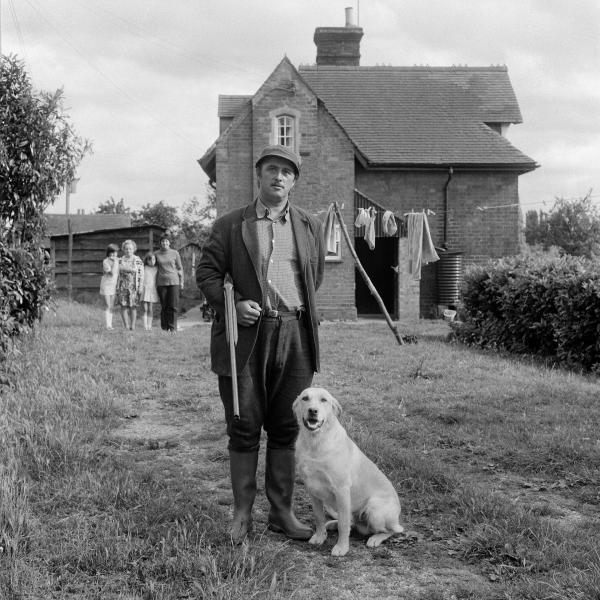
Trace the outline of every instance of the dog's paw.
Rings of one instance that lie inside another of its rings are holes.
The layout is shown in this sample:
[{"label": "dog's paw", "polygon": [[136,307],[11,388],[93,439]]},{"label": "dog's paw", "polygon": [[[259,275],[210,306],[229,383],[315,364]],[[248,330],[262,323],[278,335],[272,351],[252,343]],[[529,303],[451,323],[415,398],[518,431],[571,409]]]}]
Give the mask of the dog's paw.
[{"label": "dog's paw", "polygon": [[333,548],[331,552],[332,557],[333,556],[344,556],[348,553],[349,549],[349,544],[341,544],[338,542]]},{"label": "dog's paw", "polygon": [[367,541],[366,545],[371,548],[379,546],[382,542],[391,537],[391,533],[385,532],[387,533],[380,533],[372,535]]},{"label": "dog's paw", "polygon": [[327,533],[326,531],[322,532],[317,531],[313,535],[309,540],[308,543],[314,545],[321,545],[325,541],[327,537]]}]

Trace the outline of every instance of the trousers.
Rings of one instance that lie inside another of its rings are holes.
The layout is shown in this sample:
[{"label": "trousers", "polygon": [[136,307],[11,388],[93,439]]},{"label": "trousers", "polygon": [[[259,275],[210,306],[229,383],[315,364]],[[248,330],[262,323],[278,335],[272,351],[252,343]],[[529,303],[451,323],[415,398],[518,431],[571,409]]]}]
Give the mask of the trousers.
[{"label": "trousers", "polygon": [[229,440],[228,449],[237,452],[253,452],[259,450],[262,428],[267,433],[267,447],[273,449],[293,448],[298,434],[298,425],[292,409],[292,404],[301,391],[310,386],[314,375],[311,358],[308,333],[304,315],[293,319],[263,318],[260,323],[255,346],[248,362],[237,378],[240,419],[234,419],[232,381],[230,376],[219,376],[219,390],[224,409]]},{"label": "trousers", "polygon": [[161,323],[161,329],[168,331],[177,331],[177,315],[179,299],[179,295],[180,285],[168,285],[166,286],[157,286],[157,294],[158,294],[161,307],[160,319]]}]

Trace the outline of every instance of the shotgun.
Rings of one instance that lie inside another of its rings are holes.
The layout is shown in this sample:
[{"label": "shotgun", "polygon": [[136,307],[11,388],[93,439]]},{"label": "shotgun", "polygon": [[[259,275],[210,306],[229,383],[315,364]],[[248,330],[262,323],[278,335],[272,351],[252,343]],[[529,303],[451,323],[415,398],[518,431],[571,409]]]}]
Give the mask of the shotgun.
[{"label": "shotgun", "polygon": [[223,285],[224,291],[225,313],[226,339],[228,343],[230,354],[231,376],[232,386],[234,419],[238,421],[240,417],[237,378],[237,368],[235,350],[238,339],[237,319],[232,278],[229,274],[226,274]]}]

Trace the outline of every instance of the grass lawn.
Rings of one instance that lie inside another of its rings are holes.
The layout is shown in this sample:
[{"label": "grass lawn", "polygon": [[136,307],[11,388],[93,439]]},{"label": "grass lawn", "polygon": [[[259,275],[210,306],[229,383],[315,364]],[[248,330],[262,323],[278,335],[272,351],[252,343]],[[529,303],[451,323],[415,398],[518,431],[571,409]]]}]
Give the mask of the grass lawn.
[{"label": "grass lawn", "polygon": [[[321,325],[322,369],[314,383],[328,388],[343,405],[342,420],[350,435],[390,478],[400,495],[406,534],[369,550],[360,537],[352,537],[350,553],[341,559],[330,556],[336,533],[320,548],[289,541],[266,529],[267,505],[261,483],[255,509],[255,529],[247,544],[233,548],[227,537],[231,508],[225,431],[215,377],[209,370],[209,324],[202,324],[171,335],[159,331],[103,331],[101,308],[58,302],[35,333],[22,341],[0,371],[0,598],[15,599],[285,599],[415,599],[419,600],[504,599],[600,599],[599,380],[544,367],[532,361],[473,350],[445,341],[448,330],[442,322],[400,323],[399,331],[417,335],[418,343],[399,346],[384,321],[326,322]],[[304,521],[312,520],[307,494],[300,483],[296,492],[297,513]]]}]

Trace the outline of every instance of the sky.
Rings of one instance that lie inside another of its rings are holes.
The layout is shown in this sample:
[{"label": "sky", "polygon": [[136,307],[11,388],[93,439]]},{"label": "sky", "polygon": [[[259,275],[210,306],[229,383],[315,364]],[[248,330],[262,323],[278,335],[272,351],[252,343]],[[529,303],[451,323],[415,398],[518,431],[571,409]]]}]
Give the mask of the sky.
[{"label": "sky", "polygon": [[[511,126],[506,137],[541,166],[518,180],[523,209],[551,210],[555,198],[578,198],[590,193],[600,205],[600,0],[280,0],[276,2],[231,0],[0,0],[0,50],[23,60],[36,90],[64,90],[66,109],[78,134],[92,143],[93,153],[85,157],[79,168],[76,192],[70,195],[70,210],[90,213],[112,197],[133,209],[160,201],[178,208],[193,197],[205,199],[207,178],[197,161],[218,137],[217,103],[219,94],[254,94],[286,54],[295,66],[315,63],[317,51],[312,38],[316,27],[345,26],[345,8],[351,6],[364,35],[361,44],[361,65],[506,66],[525,122]],[[65,212],[65,197],[62,193],[48,212]]]}]

